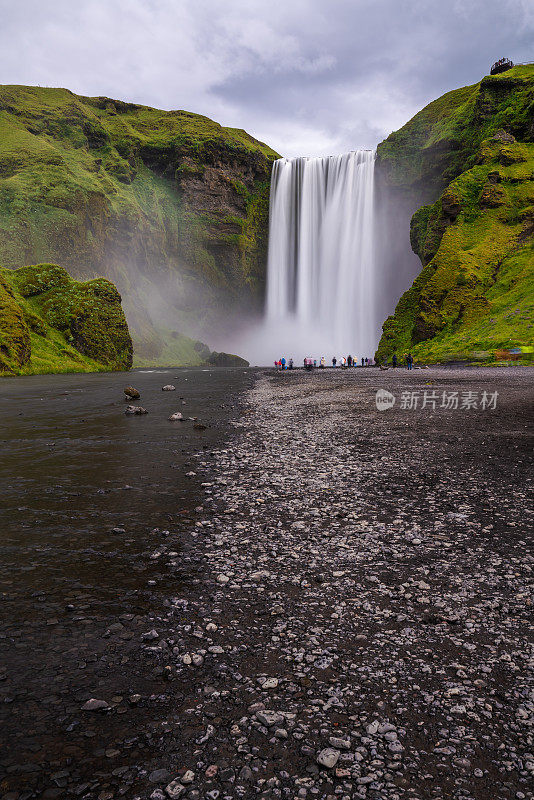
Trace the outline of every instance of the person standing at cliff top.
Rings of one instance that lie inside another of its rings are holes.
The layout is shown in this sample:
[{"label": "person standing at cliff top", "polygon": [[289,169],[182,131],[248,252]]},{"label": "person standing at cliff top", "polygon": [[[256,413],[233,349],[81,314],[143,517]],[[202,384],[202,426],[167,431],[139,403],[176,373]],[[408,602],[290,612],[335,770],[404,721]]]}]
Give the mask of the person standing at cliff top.
[{"label": "person standing at cliff top", "polygon": [[332,359],[332,367],[335,368],[337,363],[337,360],[335,356]]}]

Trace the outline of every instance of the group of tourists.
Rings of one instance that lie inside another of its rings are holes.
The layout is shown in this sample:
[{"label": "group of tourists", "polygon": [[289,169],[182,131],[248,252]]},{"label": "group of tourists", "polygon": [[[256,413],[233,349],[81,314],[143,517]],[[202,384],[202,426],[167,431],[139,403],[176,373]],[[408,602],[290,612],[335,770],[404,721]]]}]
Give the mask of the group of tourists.
[{"label": "group of tourists", "polygon": [[361,365],[361,367],[374,366],[375,364],[372,358],[365,357],[361,357],[361,364],[359,364],[356,358],[354,358],[349,354],[347,357],[343,356],[338,360],[335,356],[332,359],[332,367],[335,368],[339,366],[341,368],[349,368],[356,367]]},{"label": "group of tourists", "polygon": [[[347,357],[342,356],[338,359],[335,355],[331,360],[332,367],[350,368],[359,366],[359,362],[349,354]],[[324,369],[326,366],[326,360],[324,356],[319,360],[306,357],[303,360],[303,365],[305,369],[310,370],[317,368]],[[294,363],[292,358],[286,359],[284,356],[274,362],[275,368],[279,370],[294,369]],[[374,366],[375,363],[372,358],[366,357],[361,357],[361,367]]]},{"label": "group of tourists", "polygon": [[292,370],[294,367],[293,359],[291,358],[286,362],[285,356],[274,362],[275,369],[283,370],[288,369]]},{"label": "group of tourists", "polygon": [[[379,366],[379,360],[362,356],[359,362],[349,354],[348,356],[341,356],[339,359],[334,355],[331,360],[332,368],[341,368],[343,369],[361,366],[362,367]],[[316,368],[325,369],[326,363],[324,355],[319,361],[306,356],[303,360],[304,369],[309,371]],[[274,362],[275,369],[280,370],[294,370],[294,363],[292,358],[286,359],[284,356]],[[413,368],[414,359],[410,352],[404,356],[405,365],[409,370]],[[394,353],[391,360],[391,364],[394,369],[399,365],[399,360],[396,353]]]}]

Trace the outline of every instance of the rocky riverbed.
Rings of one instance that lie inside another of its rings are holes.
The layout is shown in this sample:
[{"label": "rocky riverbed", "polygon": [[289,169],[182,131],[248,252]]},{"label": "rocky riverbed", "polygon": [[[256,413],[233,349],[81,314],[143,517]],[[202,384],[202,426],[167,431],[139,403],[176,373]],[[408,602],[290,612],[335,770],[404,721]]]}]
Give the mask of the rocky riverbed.
[{"label": "rocky riverbed", "polygon": [[[96,660],[114,651],[113,674],[132,669],[120,659],[127,645],[139,676],[151,676],[142,692],[127,684],[113,696],[113,681],[86,682],[60,714],[63,734],[78,751],[56,760],[38,751],[31,761],[42,774],[25,789],[4,779],[5,800],[39,797],[134,798],[208,800],[252,797],[393,800],[532,798],[534,767],[532,672],[532,443],[533,371],[525,369],[461,370],[435,369],[413,371],[365,369],[261,374],[239,403],[232,434],[196,455],[188,479],[199,482],[202,498],[180,526],[152,532],[153,550],[147,558],[158,563],[158,584],[169,592],[154,608],[122,615],[103,632]],[[384,412],[376,409],[375,394],[380,387],[394,395],[396,404]],[[99,757],[79,754],[88,737]]]}]

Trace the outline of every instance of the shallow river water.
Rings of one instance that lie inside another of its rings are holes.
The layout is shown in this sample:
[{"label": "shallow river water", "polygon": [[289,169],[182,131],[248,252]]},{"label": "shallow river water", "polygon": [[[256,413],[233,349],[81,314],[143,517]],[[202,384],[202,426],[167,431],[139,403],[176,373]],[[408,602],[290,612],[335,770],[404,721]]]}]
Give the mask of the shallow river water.
[{"label": "shallow river water", "polygon": [[[57,375],[4,379],[0,382],[0,519],[2,557],[0,565],[1,620],[0,647],[1,710],[0,797],[29,798],[37,787],[48,797],[61,797],[78,772],[81,781],[90,768],[113,769],[114,763],[105,739],[124,738],[120,715],[106,725],[106,737],[103,742],[100,719],[76,734],[80,723],[72,717],[88,698],[113,691],[129,711],[136,706],[126,701],[129,692],[147,695],[161,687],[161,682],[131,654],[146,626],[145,616],[179,588],[177,581],[191,581],[190,569],[180,576],[168,574],[151,556],[169,532],[171,536],[188,524],[201,493],[191,457],[197,450],[209,449],[227,434],[240,391],[252,385],[253,371],[172,369],[121,374]],[[150,412],[145,416],[126,416],[122,386],[132,384],[142,393],[138,403]],[[192,421],[168,422],[168,416],[178,410],[207,424],[205,431],[194,430]],[[175,392],[162,392],[161,387],[169,382],[177,387]],[[151,747],[146,741],[131,747]]]}]

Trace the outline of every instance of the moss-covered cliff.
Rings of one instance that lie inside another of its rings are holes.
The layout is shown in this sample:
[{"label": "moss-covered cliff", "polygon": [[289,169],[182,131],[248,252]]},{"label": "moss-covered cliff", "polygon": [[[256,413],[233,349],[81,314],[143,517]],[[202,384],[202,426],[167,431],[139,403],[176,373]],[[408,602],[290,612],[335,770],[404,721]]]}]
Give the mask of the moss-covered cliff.
[{"label": "moss-covered cliff", "polygon": [[85,372],[129,369],[132,364],[132,342],[121,304],[121,297],[113,284],[102,278],[81,283],[72,279],[63,267],[51,263],[19,268],[13,271],[0,268],[0,375],[28,374],[54,372]]},{"label": "moss-covered cliff", "polygon": [[104,98],[85,98],[65,90],[4,85],[0,90],[0,263],[10,268],[43,261],[61,262],[77,279],[105,276],[117,284],[140,358],[157,363],[170,343],[165,334],[170,329],[202,335],[214,320],[230,316],[234,311],[258,307],[262,293],[267,243],[269,179],[274,152],[241,130],[224,128],[209,119],[183,111],[164,111]]},{"label": "moss-covered cliff", "polygon": [[432,361],[487,355],[499,349],[534,345],[534,66],[522,66],[500,75],[486,77],[478,84],[451,92],[428,106],[378,147],[378,169],[387,185],[414,205],[421,205],[411,220],[411,243],[424,268],[411,287],[401,298],[393,315],[386,320],[377,354],[382,359],[411,350],[417,359]]}]

